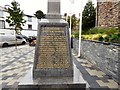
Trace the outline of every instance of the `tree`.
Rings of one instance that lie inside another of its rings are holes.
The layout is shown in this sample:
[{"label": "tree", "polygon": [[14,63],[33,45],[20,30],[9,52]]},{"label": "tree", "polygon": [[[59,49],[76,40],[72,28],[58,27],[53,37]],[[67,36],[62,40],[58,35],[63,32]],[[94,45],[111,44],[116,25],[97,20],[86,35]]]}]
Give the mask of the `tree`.
[{"label": "tree", "polygon": [[[23,26],[26,21],[23,19],[24,15],[23,11],[21,11],[20,6],[19,8],[20,4],[18,2],[14,1],[12,2],[11,3],[12,6],[8,6],[8,8],[6,8],[6,10],[9,14],[10,16],[7,17],[6,22],[8,22],[8,23],[11,28],[12,25],[15,29],[16,34],[20,34],[19,31],[22,30],[22,24]],[[17,48],[17,38],[16,40],[16,50]]]},{"label": "tree", "polygon": [[[71,28],[72,30],[75,29],[78,22],[77,18],[76,17],[74,13],[71,17]],[[70,17],[69,15],[67,21],[69,24],[70,27]]]},{"label": "tree", "polygon": [[82,14],[82,30],[84,31],[88,31],[90,28],[95,27],[95,22],[96,12],[94,7],[92,3],[92,1],[89,1],[86,5]]},{"label": "tree", "polygon": [[8,22],[8,23],[11,28],[12,25],[15,29],[17,35],[18,34],[20,33],[17,31],[22,30],[22,25],[23,27],[25,22],[27,22],[23,19],[24,15],[23,11],[21,11],[20,6],[19,8],[20,4],[18,2],[14,1],[12,2],[11,3],[12,6],[8,6],[8,8],[6,8],[6,10],[9,14],[10,16],[7,17],[6,22]]},{"label": "tree", "polygon": [[38,19],[45,18],[45,14],[40,10],[36,11],[34,15],[35,15]]}]

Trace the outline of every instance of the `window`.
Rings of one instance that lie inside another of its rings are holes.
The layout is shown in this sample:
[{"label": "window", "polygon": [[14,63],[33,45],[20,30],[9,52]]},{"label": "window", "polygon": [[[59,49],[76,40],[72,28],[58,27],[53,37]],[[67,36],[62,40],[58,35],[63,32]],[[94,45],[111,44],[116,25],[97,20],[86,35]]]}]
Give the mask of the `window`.
[{"label": "window", "polygon": [[0,17],[3,17],[3,11],[0,10]]},{"label": "window", "polygon": [[28,25],[28,29],[32,29],[32,25]]},{"label": "window", "polygon": [[28,21],[31,22],[32,22],[32,17],[28,16]]},{"label": "window", "polygon": [[0,32],[0,35],[5,35],[5,33]]},{"label": "window", "polygon": [[20,36],[16,36],[17,39],[24,39]]},{"label": "window", "polygon": [[0,28],[5,28],[5,21],[1,20],[0,21]]}]

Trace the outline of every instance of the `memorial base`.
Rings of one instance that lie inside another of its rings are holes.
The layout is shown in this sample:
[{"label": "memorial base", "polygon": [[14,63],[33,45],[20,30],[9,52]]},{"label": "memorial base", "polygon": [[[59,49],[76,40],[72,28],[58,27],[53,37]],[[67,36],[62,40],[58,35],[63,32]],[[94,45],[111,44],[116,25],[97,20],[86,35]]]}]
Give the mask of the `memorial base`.
[{"label": "memorial base", "polygon": [[86,90],[85,87],[85,85],[83,84],[52,84],[48,85],[44,84],[45,85],[23,85],[19,86],[18,90]]},{"label": "memorial base", "polygon": [[26,75],[21,81],[18,86],[18,90],[69,90],[73,89],[78,90],[86,90],[86,83],[82,77],[82,76],[80,72],[76,67],[74,64],[74,76],[72,77],[42,77],[34,79],[33,80],[32,67],[31,70],[28,71]]}]

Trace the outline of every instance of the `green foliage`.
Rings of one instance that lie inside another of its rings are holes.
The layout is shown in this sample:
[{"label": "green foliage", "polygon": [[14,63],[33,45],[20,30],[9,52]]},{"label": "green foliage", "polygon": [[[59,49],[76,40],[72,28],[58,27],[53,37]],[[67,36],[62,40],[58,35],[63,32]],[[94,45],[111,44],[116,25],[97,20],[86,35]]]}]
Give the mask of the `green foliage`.
[{"label": "green foliage", "polygon": [[102,34],[106,31],[102,28],[93,28],[89,30],[88,33],[89,34],[99,34],[97,33]]},{"label": "green foliage", "polygon": [[115,28],[92,28],[87,32],[85,33],[90,34],[110,34],[119,33],[119,30]]},{"label": "green foliage", "polygon": [[[120,29],[112,28],[94,28],[90,29],[86,34],[88,35],[82,35],[82,39],[89,40],[96,40],[106,42],[120,43]],[[79,33],[77,32],[72,35],[76,38],[80,37],[79,36]]]},{"label": "green foliage", "polygon": [[[82,35],[82,39],[89,40],[95,40],[107,42],[120,43],[120,34],[112,34],[108,35],[100,34],[92,34],[90,35]],[[76,37],[75,36],[75,38],[76,38]],[[78,37],[77,36],[77,38],[78,38]]]},{"label": "green foliage", "polygon": [[[76,27],[78,19],[77,21],[77,19],[74,13],[71,17],[71,29],[74,29]],[[70,17],[69,15],[67,21],[69,24],[70,27]]]},{"label": "green foliage", "polygon": [[98,40],[101,41],[105,40],[104,39],[101,35]]},{"label": "green foliage", "polygon": [[111,37],[107,36],[104,38],[105,43],[106,42],[109,42],[109,38]]},{"label": "green foliage", "polygon": [[[10,27],[12,27],[10,26],[14,27],[14,28],[16,32],[16,34],[21,34],[20,31],[21,29],[22,31],[22,25],[23,27],[25,22],[27,22],[23,19],[24,15],[23,11],[21,11],[20,6],[19,8],[20,4],[18,2],[14,1],[12,3],[11,1],[11,6],[8,5],[8,8],[6,8],[6,12],[8,12],[9,16],[7,16],[6,21],[6,23],[7,21]],[[16,40],[16,50],[17,48],[17,38]]]},{"label": "green foliage", "polygon": [[45,18],[45,14],[40,10],[36,11],[34,15],[35,15],[38,19]]},{"label": "green foliage", "polygon": [[18,2],[14,1],[12,2],[11,3],[12,6],[8,6],[8,8],[6,8],[6,10],[9,14],[10,16],[7,17],[6,22],[10,23],[9,24],[9,26],[14,26],[15,28],[16,33],[18,33],[17,30],[22,30],[22,27],[26,21],[23,19],[24,14],[22,10],[21,12],[19,5],[20,6]]},{"label": "green foliage", "polygon": [[104,39],[105,42],[109,42],[120,43],[120,34],[109,34],[111,35],[107,35]]},{"label": "green foliage", "polygon": [[76,32],[72,34],[73,37],[78,39],[79,37],[79,32]]},{"label": "green foliage", "polygon": [[82,39],[93,40],[98,40],[102,41],[102,38],[106,37],[106,35],[98,34],[92,34],[88,35],[82,35]]},{"label": "green foliage", "polygon": [[82,14],[82,26],[83,34],[86,30],[87,32],[90,28],[95,27],[95,22],[96,12],[94,7],[91,1],[89,1],[86,5]]},{"label": "green foliage", "polygon": [[120,33],[119,30],[119,29],[114,28],[110,28],[106,30],[105,29],[105,33],[109,35],[109,34],[113,34]]}]

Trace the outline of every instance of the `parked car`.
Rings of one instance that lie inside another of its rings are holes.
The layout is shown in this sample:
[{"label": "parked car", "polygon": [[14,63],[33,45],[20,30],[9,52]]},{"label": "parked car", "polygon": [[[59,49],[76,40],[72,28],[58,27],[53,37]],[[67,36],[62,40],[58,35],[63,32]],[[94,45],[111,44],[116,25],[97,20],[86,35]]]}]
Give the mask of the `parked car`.
[{"label": "parked car", "polygon": [[24,35],[20,35],[27,41],[28,41],[28,37]]},{"label": "parked car", "polygon": [[20,35],[18,35],[16,36],[17,42],[17,44],[22,44],[22,45],[26,44],[26,40]]},{"label": "parked car", "polygon": [[29,43],[29,46],[35,46],[36,44],[36,37],[32,36],[31,35],[28,39]]},{"label": "parked car", "polygon": [[32,40],[29,44],[29,46],[35,46],[36,44],[36,40]]},{"label": "parked car", "polygon": [[9,35],[0,35],[0,46],[2,47],[6,47],[10,45],[15,45],[16,43],[19,44],[26,44],[26,40],[22,37],[21,36]]}]

